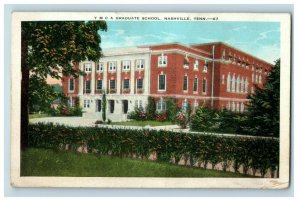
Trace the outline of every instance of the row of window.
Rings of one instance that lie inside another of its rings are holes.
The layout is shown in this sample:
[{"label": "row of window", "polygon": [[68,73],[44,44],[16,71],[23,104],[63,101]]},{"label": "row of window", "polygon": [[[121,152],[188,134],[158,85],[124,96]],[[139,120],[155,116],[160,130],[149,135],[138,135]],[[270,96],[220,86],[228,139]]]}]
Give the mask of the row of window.
[{"label": "row of window", "polygon": [[238,103],[232,102],[233,103],[228,102],[226,105],[226,109],[229,111],[236,112],[242,112],[246,111],[246,107],[242,101],[242,103],[236,102]]},{"label": "row of window", "polygon": [[252,82],[258,83],[261,84],[262,82],[262,76],[257,74],[252,73]]},{"label": "row of window", "polygon": [[[162,55],[158,57],[158,67],[166,67],[167,65],[167,60],[168,62],[167,56],[162,54]],[[185,57],[183,61],[183,67],[187,69],[189,68],[190,63],[187,57]],[[198,70],[199,68],[199,61],[197,60],[195,60],[193,66],[194,66],[194,70]],[[207,71],[208,66],[205,60],[205,64],[204,62],[202,70],[204,72],[208,72]]]},{"label": "row of window", "polygon": [[[139,90],[143,89],[143,78],[138,78],[140,79],[136,79],[136,84],[137,90]],[[109,85],[108,89],[111,91],[116,90],[116,80],[109,80]],[[85,93],[90,93],[91,89],[91,81],[89,80],[85,80]],[[128,79],[124,79],[123,81],[123,85],[122,85],[124,90],[129,90],[130,88],[130,80]],[[103,90],[103,80],[97,80],[96,83],[96,90],[99,91]]]},{"label": "row of window", "polygon": [[248,78],[243,79],[245,78],[243,76],[241,79],[239,74],[237,77],[236,79],[235,73],[231,78],[230,72],[227,76],[227,92],[245,93],[248,93],[248,87],[249,83],[248,82]]},{"label": "row of window", "polygon": [[[183,90],[184,92],[188,92],[188,77],[186,74],[183,79]],[[206,94],[207,88],[206,90],[207,86],[207,81],[205,77],[202,81],[202,93],[205,94]],[[193,83],[193,92],[198,92],[198,78],[195,77]]]},{"label": "row of window", "polygon": [[[137,70],[141,70],[144,69],[145,65],[145,60],[143,59],[137,59],[139,60],[135,60],[135,67]],[[121,61],[122,70],[130,70],[130,69],[132,65],[131,62],[132,64],[131,60],[125,60]],[[109,61],[107,64],[109,72],[110,71],[116,71],[118,61]],[[92,70],[92,64],[90,63],[86,63],[85,62],[84,67],[85,72],[91,72]],[[102,72],[104,68],[104,62],[101,62],[96,64],[97,68],[97,72]]]}]

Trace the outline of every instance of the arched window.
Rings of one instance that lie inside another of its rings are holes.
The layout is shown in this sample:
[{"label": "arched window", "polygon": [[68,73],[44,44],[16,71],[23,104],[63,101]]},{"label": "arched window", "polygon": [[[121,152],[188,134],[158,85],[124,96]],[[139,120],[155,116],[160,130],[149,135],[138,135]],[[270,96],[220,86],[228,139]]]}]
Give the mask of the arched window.
[{"label": "arched window", "polygon": [[244,93],[244,86],[245,88],[244,78],[242,76],[241,85],[241,93]]},{"label": "arched window", "polygon": [[231,83],[232,87],[231,85],[232,91],[233,92],[235,92],[235,86],[236,82],[235,84],[236,79],[235,78],[235,73],[232,78]]},{"label": "arched window", "polygon": [[244,105],[242,101],[241,106],[241,110],[239,111],[244,112]]},{"label": "arched window", "polygon": [[227,92],[230,92],[231,88],[231,79],[230,72],[227,77]]},{"label": "arched window", "polygon": [[229,112],[230,111],[230,107],[231,109],[230,105],[231,107],[230,102],[228,102],[226,106],[226,108]]},{"label": "arched window", "polygon": [[236,92],[239,93],[240,91],[240,76],[238,75],[236,82]]},{"label": "arched window", "polygon": [[245,93],[248,93],[248,87],[249,83],[248,82],[248,78],[246,78],[245,83],[245,91],[244,89]]}]

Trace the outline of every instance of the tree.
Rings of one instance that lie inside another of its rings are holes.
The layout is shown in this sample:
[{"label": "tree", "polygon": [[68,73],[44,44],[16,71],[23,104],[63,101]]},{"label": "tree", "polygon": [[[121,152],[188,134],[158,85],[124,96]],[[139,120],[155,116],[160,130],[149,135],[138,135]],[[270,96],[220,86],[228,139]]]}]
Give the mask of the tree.
[{"label": "tree", "polygon": [[42,111],[44,112],[48,112],[51,106],[52,102],[60,97],[60,94],[53,89],[55,88],[47,84],[46,80],[42,79],[39,77],[35,75],[31,75],[29,79],[29,87],[28,92],[29,94],[28,99],[29,113]]},{"label": "tree", "polygon": [[83,74],[80,70],[73,68],[74,64],[87,59],[93,61],[97,61],[101,56],[101,50],[100,46],[101,38],[98,32],[107,30],[107,26],[105,21],[91,21],[87,22],[81,21],[59,21],[27,22],[23,21],[21,25],[21,68],[22,74],[21,89],[21,149],[23,150],[27,147],[28,141],[28,135],[27,131],[28,125],[28,105],[29,95],[28,91],[29,85],[29,74],[34,75],[40,79],[45,79],[49,75],[54,78],[60,79],[60,75],[70,75],[76,77]]},{"label": "tree", "polygon": [[250,101],[248,105],[249,117],[248,127],[244,129],[250,133],[256,135],[261,135],[279,137],[279,118],[280,96],[280,58],[275,63],[271,70],[264,88],[261,89],[256,86],[255,93],[249,96]]},{"label": "tree", "polygon": [[106,94],[104,91],[102,98],[102,119],[104,123],[106,120],[106,111],[107,103]]},{"label": "tree", "polygon": [[148,97],[148,103],[146,107],[146,111],[147,119],[149,120],[153,120],[155,119],[156,107],[155,99],[153,97],[149,96]]}]

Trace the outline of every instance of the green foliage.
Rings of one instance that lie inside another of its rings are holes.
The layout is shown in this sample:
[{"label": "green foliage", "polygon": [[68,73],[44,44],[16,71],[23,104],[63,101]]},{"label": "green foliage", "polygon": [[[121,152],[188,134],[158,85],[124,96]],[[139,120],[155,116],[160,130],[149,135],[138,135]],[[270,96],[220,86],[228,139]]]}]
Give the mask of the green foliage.
[{"label": "green foliage", "polygon": [[177,121],[176,120],[176,116],[179,109],[177,108],[175,98],[170,97],[166,99],[166,108],[167,120],[173,122]]},{"label": "green foliage", "polygon": [[129,112],[127,116],[128,120],[129,119],[140,121],[145,121],[147,118],[146,112],[143,111],[145,110],[141,107],[139,107],[135,106],[134,109],[134,111]]},{"label": "green foliage", "polygon": [[146,111],[147,119],[150,120],[154,120],[155,118],[156,106],[155,99],[153,97],[149,96],[148,99],[148,103],[146,107]]},{"label": "green foliage", "polygon": [[139,158],[148,158],[151,153],[156,152],[158,161],[169,162],[173,160],[177,163],[180,158],[190,159],[192,165],[197,162],[205,167],[210,163],[214,165],[222,163],[225,171],[227,166],[232,162],[237,171],[243,165],[244,169],[252,168],[260,170],[265,173],[267,169],[275,170],[279,165],[279,140],[270,138],[229,137],[213,135],[204,135],[185,133],[179,133],[162,130],[145,130],[120,129],[89,127],[68,127],[59,125],[47,124],[35,124],[29,126],[29,142],[30,146],[34,147],[58,149],[67,144],[74,150],[85,142],[88,146],[88,152],[98,151],[97,153],[105,155],[113,155],[127,157],[131,157],[134,155]]},{"label": "green foliage", "polygon": [[104,123],[106,120],[106,109],[107,105],[106,92],[104,92],[102,98],[102,119]]},{"label": "green foliage", "polygon": [[215,125],[215,122],[213,118],[215,114],[215,111],[214,111],[203,105],[203,106],[200,107],[196,109],[195,114],[193,114],[191,118],[190,125],[191,130],[198,131],[210,131],[210,128]]},{"label": "green foliage", "polygon": [[187,128],[188,122],[188,116],[185,112],[181,111],[176,115],[176,123],[183,129]]},{"label": "green foliage", "polygon": [[31,75],[29,81],[29,90],[28,88],[29,100],[28,105],[29,109],[29,113],[40,112],[48,112],[51,107],[51,103],[56,99],[59,98],[59,93],[55,91],[53,87],[52,86],[47,84],[47,82],[36,75]]},{"label": "green foliage", "polygon": [[249,97],[250,100],[248,105],[249,117],[248,127],[244,129],[246,131],[255,135],[259,135],[263,133],[269,136],[273,136],[278,137],[279,135],[279,123],[280,91],[280,59],[277,59],[275,66],[271,70],[269,75],[267,79],[267,82],[263,89],[256,87],[254,94]]},{"label": "green foliage", "polygon": [[157,112],[156,115],[156,120],[160,122],[164,122],[168,120],[167,112]]}]

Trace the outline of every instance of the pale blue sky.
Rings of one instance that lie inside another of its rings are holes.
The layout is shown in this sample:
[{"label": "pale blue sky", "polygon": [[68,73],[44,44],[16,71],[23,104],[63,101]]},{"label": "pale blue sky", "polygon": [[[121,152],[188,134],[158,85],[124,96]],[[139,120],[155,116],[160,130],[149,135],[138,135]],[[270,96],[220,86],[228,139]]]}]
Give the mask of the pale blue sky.
[{"label": "pale blue sky", "polygon": [[203,22],[191,21],[187,22],[179,21],[107,21],[108,28],[108,32],[101,32],[102,42],[100,47],[104,48],[121,47],[146,45],[177,42],[185,44],[194,44],[221,41],[243,50],[260,58],[272,63],[280,57],[280,24],[275,22]]}]

